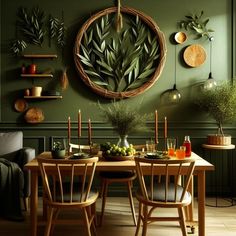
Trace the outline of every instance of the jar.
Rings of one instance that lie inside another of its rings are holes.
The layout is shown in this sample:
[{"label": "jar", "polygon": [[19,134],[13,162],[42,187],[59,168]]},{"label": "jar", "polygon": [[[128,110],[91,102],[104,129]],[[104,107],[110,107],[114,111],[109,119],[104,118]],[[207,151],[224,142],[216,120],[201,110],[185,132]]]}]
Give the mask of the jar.
[{"label": "jar", "polygon": [[29,64],[28,73],[31,74],[36,74],[36,66],[37,68],[36,64],[31,64],[30,66]]}]

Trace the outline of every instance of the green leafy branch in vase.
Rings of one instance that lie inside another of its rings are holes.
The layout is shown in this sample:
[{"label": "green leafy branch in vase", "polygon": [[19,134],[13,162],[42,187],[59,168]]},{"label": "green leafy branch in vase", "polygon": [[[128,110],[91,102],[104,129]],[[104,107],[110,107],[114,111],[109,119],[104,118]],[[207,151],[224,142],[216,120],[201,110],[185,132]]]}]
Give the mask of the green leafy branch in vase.
[{"label": "green leafy branch in vase", "polygon": [[126,18],[126,26],[118,35],[113,28],[114,18],[106,16],[102,17],[91,25],[84,34],[83,41],[80,46],[80,54],[77,54],[83,65],[84,71],[89,75],[92,82],[99,86],[101,86],[111,91],[120,92],[131,90],[139,87],[148,81],[155,71],[159,56],[160,56],[159,45],[156,37],[153,37],[153,33],[151,31],[138,17],[132,19],[132,17]]}]

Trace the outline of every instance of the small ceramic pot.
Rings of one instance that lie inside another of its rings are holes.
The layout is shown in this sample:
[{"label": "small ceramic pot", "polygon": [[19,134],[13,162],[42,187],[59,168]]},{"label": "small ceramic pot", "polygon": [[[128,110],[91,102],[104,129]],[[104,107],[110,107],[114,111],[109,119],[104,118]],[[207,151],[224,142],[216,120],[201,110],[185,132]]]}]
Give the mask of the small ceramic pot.
[{"label": "small ceramic pot", "polygon": [[43,87],[32,87],[31,92],[32,96],[40,97],[41,96],[42,88]]},{"label": "small ceramic pot", "polygon": [[51,153],[53,158],[56,159],[61,159],[65,158],[66,150],[64,149],[62,150],[52,150]]},{"label": "small ceramic pot", "polygon": [[36,70],[37,68],[36,64],[32,64],[30,65],[29,65],[28,69],[28,73],[31,74],[36,74]]}]

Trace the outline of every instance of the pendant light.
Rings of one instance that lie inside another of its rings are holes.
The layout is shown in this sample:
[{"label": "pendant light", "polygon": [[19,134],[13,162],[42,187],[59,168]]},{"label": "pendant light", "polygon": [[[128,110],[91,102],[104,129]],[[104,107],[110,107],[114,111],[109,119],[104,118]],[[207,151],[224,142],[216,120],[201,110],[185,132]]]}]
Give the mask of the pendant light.
[{"label": "pendant light", "polygon": [[204,86],[204,89],[208,90],[213,88],[217,85],[216,81],[212,76],[212,42],[214,39],[214,38],[212,35],[210,38],[209,36],[210,46],[210,70],[208,78],[204,83],[203,88]]},{"label": "pendant light", "polygon": [[168,99],[170,103],[175,104],[179,103],[179,102],[181,99],[181,95],[177,88],[176,84],[177,76],[177,70],[176,55],[176,47],[177,47],[175,44],[175,69],[174,80],[175,82],[172,90],[171,88],[168,92]]}]

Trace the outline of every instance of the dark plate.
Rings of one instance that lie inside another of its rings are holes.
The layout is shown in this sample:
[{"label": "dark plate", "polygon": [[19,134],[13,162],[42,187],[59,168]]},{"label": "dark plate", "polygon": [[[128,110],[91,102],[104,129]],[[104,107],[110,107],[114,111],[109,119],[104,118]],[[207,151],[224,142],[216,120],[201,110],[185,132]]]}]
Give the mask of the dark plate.
[{"label": "dark plate", "polygon": [[73,156],[70,157],[70,159],[85,159],[93,157],[87,153],[80,152],[82,153],[74,153]]},{"label": "dark plate", "polygon": [[152,159],[169,159],[170,157],[162,153],[146,153],[145,156],[145,158]]}]

